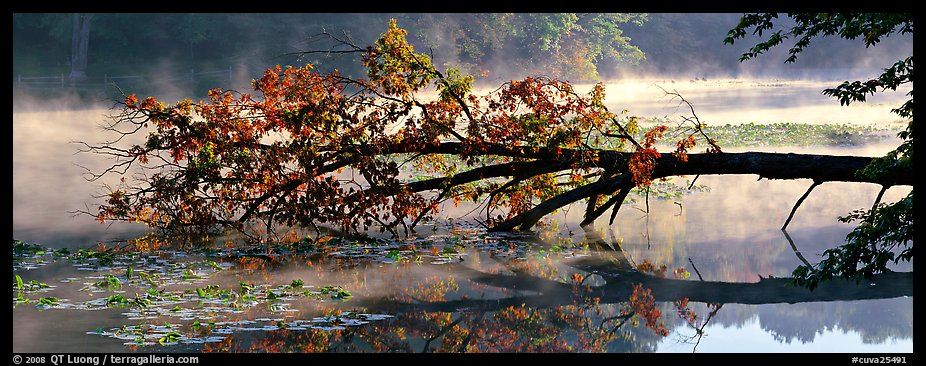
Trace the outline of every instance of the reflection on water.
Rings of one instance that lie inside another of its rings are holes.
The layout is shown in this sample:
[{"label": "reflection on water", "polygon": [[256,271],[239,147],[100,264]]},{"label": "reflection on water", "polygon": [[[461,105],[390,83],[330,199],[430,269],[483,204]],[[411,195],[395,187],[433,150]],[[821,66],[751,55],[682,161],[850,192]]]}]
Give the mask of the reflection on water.
[{"label": "reflection on water", "polygon": [[[618,281],[571,268],[568,261],[599,255],[578,225],[583,208],[575,207],[551,217],[561,229],[545,241],[472,232],[464,226],[447,233],[441,227],[434,236],[375,243],[344,242],[303,253],[268,254],[259,251],[232,255],[220,245],[204,258],[173,253],[117,259],[110,262],[58,259],[47,253],[13,262],[15,275],[54,287],[25,291],[26,299],[59,298],[53,305],[19,304],[13,310],[14,352],[242,351],[490,351],[725,352],[912,352],[912,296],[865,300],[816,301],[754,305],[691,303],[687,306],[700,317],[693,324],[678,317],[680,307],[662,296],[650,308],[631,298],[629,284],[619,299],[583,290]],[[623,260],[637,266],[645,261],[690,271],[687,281],[734,282],[761,285],[760,278],[787,277],[801,261],[793,248],[815,263],[824,250],[841,244],[853,225],[839,223],[836,218],[856,209],[870,207],[880,187],[866,184],[826,183],[816,188],[796,213],[788,232],[795,248],[779,228],[810,181],[756,181],[756,176],[700,176],[696,183],[704,188],[678,198],[650,201],[648,215],[641,197],[623,207],[613,226],[601,218],[594,229],[611,245],[621,248]],[[81,165],[96,170],[106,163],[78,154],[71,141],[99,142],[107,138],[96,128],[106,110],[14,113],[13,238],[57,248],[88,248],[95,243],[138,236],[144,230],[132,225],[99,225],[87,217],[69,213],[92,204],[97,187],[83,180]],[[772,85],[678,81],[663,87],[677,90],[694,103],[702,120],[713,122],[803,122],[878,123],[893,121],[886,112],[896,101],[874,101],[862,109],[832,108],[833,100],[816,101],[822,85]],[[670,114],[659,89],[647,82],[608,88],[611,98],[631,98],[632,114]],[[762,148],[767,151],[880,156],[895,146],[888,143],[847,148]],[[642,314],[657,309],[669,335],[661,336],[658,324],[648,328]],[[889,189],[882,201],[892,202],[908,194],[908,186]],[[714,99],[740,107],[736,110],[714,108]],[[744,102],[757,93],[767,96],[761,103]],[[695,177],[678,177],[674,182],[685,186]],[[117,287],[97,286],[118,277]],[[532,275],[530,282],[516,282],[520,274]],[[573,287],[574,273],[586,282]],[[414,310],[419,304],[431,304],[429,310]],[[446,213],[455,218],[469,210]],[[912,271],[907,263],[894,269]]]},{"label": "reflection on water", "polygon": [[[714,324],[707,327],[701,342],[697,345],[686,341],[695,333],[690,329],[678,329],[676,333],[659,341],[658,352],[677,352],[690,353],[696,346],[696,351],[705,353],[724,352],[773,352],[847,353],[864,352],[904,353],[913,351],[913,338],[902,334],[912,334],[912,313],[913,297],[878,300],[867,300],[848,303],[809,303],[799,308],[785,304],[775,304],[754,306],[750,305],[727,304],[717,316]],[[873,319],[871,314],[884,314]],[[875,324],[875,322],[887,322],[887,324]],[[804,313],[814,313],[810,317]]]},{"label": "reflection on water", "polygon": [[[705,283],[702,296],[728,302],[723,304],[690,303],[664,289],[667,280],[698,290],[701,279],[647,280],[645,274],[613,271],[618,267],[609,262],[598,275],[575,269],[574,263],[589,263],[623,254],[594,245],[595,241],[578,243],[561,240],[553,245],[522,237],[490,234],[456,225],[451,232],[413,240],[370,243],[332,240],[291,247],[228,249],[217,247],[200,254],[166,252],[104,256],[82,251],[68,256],[28,248],[14,253],[14,271],[26,283],[39,283],[23,291],[30,304],[14,300],[14,352],[149,352],[158,351],[181,352],[540,352],[563,351],[608,352],[656,352],[739,346],[713,334],[741,328],[743,337],[772,336],[780,345],[826,341],[825,334],[852,332],[860,335],[862,343],[878,352],[877,345],[912,344],[912,292],[909,280],[883,300],[835,300],[825,293],[808,291],[793,304],[782,304],[759,286],[736,294],[718,293],[709,286],[724,286],[717,282]],[[759,322],[763,334],[756,334],[750,322]],[[741,305],[764,297],[763,305]],[[40,298],[56,298],[51,304],[40,303]],[[661,289],[651,295],[648,287]]]}]

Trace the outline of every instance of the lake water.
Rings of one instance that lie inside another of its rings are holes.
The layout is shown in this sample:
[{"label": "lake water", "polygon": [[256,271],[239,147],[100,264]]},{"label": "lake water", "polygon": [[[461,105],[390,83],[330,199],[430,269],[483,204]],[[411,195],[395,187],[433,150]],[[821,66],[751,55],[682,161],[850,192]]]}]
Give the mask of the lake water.
[{"label": "lake water", "polygon": [[[816,263],[824,250],[841,244],[853,226],[836,220],[855,209],[869,208],[880,187],[870,184],[826,183],[816,188],[794,216],[786,237],[780,228],[795,202],[812,182],[756,180],[756,176],[702,176],[696,182],[700,188],[677,198],[651,201],[648,215],[641,197],[623,207],[613,226],[599,218],[591,237],[578,227],[583,207],[575,207],[549,217],[558,226],[538,238],[485,233],[463,215],[466,210],[448,211],[439,223],[425,225],[414,238],[367,243],[336,239],[307,248],[257,248],[252,252],[234,251],[217,244],[212,252],[195,254],[168,252],[132,257],[117,257],[103,264],[100,259],[75,260],[33,253],[13,258],[13,272],[24,280],[54,286],[24,293],[27,299],[58,298],[52,305],[13,304],[13,352],[215,352],[238,351],[304,352],[471,351],[741,352],[913,352],[913,294],[861,300],[770,301],[757,304],[746,299],[727,303],[691,302],[688,307],[699,316],[694,326],[678,317],[672,294],[659,293],[653,306],[660,310],[667,334],[661,335],[639,319],[621,324],[612,319],[632,307],[628,297],[603,296],[599,304],[583,285],[604,289],[623,280],[580,270],[575,261],[612,259],[638,264],[647,261],[689,271],[688,281],[759,283],[761,278],[786,277],[802,262],[794,250]],[[83,179],[81,166],[97,171],[107,163],[77,152],[71,141],[100,142],[108,137],[97,126],[105,120],[106,109],[40,111],[18,108],[13,115],[13,239],[71,251],[144,235],[144,227],[117,224],[101,225],[73,211],[91,208],[98,186]],[[643,116],[672,115],[676,107],[654,84],[678,91],[694,104],[702,121],[709,123],[779,122],[864,124],[900,129],[888,110],[902,100],[902,93],[847,109],[818,91],[835,84],[776,81],[646,81],[609,86],[609,105]],[[898,140],[876,144],[836,147],[749,147],[724,151],[766,151],[879,156],[896,147]],[[891,203],[909,193],[909,186],[888,189],[882,201]],[[582,286],[570,286],[573,272],[586,279]],[[127,300],[148,300],[145,306],[121,303],[116,294]],[[674,179],[686,187],[691,177]],[[622,251],[594,245],[603,242]],[[912,271],[907,263],[894,269]]]}]

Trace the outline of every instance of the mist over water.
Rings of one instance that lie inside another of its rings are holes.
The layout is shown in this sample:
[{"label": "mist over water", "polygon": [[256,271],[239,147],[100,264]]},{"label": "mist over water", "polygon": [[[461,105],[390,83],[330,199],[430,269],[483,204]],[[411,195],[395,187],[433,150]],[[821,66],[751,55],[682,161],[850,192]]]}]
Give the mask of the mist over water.
[{"label": "mist over water", "polygon": [[130,225],[103,225],[95,222],[90,216],[74,213],[79,210],[91,211],[103,199],[94,197],[105,193],[98,184],[108,184],[114,187],[118,182],[119,176],[107,177],[97,183],[87,182],[84,167],[96,172],[106,168],[109,161],[90,154],[77,153],[82,146],[74,142],[98,143],[115,137],[104,132],[100,126],[106,121],[107,109],[90,109],[77,111],[25,112],[14,112],[13,117],[13,235],[17,239],[45,243],[49,245],[74,248],[110,239],[130,237],[139,233],[140,226]]},{"label": "mist over water", "polygon": [[[665,78],[611,80],[606,83],[606,105],[613,111],[627,110],[629,115],[643,117],[669,117],[676,120],[679,115],[691,116],[691,111],[679,98],[666,93],[676,93],[689,102],[702,123],[712,125],[750,123],[769,124],[773,123],[840,124],[871,125],[890,128],[905,125],[903,121],[889,110],[900,106],[909,97],[905,94],[910,90],[900,90],[876,95],[865,103],[854,103],[848,106],[841,106],[837,99],[822,94],[823,89],[837,86],[840,81],[817,81],[774,79],[684,79]],[[581,91],[591,90],[591,86],[580,85],[576,88]]]}]

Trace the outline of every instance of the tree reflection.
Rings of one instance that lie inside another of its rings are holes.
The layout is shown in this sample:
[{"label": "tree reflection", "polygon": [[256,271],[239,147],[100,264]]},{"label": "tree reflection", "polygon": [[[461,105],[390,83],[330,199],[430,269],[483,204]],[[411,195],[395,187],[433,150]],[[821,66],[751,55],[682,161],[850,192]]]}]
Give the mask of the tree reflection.
[{"label": "tree reflection", "polygon": [[[570,304],[546,308],[518,305],[510,305],[494,311],[483,310],[437,311],[414,311],[410,308],[390,320],[379,323],[333,330],[312,329],[293,331],[283,329],[254,335],[241,333],[230,335],[219,343],[209,344],[204,347],[205,352],[481,352],[582,352],[653,351],[654,340],[667,334],[664,325],[640,314],[658,314],[659,310],[652,299],[632,299],[617,305],[602,304],[599,297],[591,296],[592,288],[584,283],[585,277],[575,273],[569,285],[572,289]],[[439,301],[455,288],[443,280],[435,279],[422,286],[408,290],[413,298]],[[650,334],[641,336],[624,329],[631,324],[644,326]]]},{"label": "tree reflection", "polygon": [[[688,271],[645,260],[636,264],[625,256],[618,241],[607,242],[590,230],[576,251],[553,254],[527,244],[492,237],[502,244],[477,249],[472,246],[490,242],[486,237],[395,243],[380,247],[354,243],[301,253],[265,249],[216,253],[216,257],[234,265],[235,271],[222,271],[207,284],[169,283],[156,284],[162,297],[176,297],[176,311],[156,307],[139,311],[140,315],[156,316],[149,327],[142,325],[143,337],[162,331],[162,324],[174,324],[172,330],[195,339],[213,339],[201,345],[184,345],[214,352],[653,352],[661,339],[673,333],[696,352],[708,326],[756,316],[757,312],[742,304],[763,305],[758,311],[762,327],[782,342],[811,342],[817,331],[835,328],[857,329],[873,341],[912,332],[912,314],[900,312],[887,328],[871,322],[860,299],[883,299],[912,295],[912,273],[885,274],[872,279],[872,283],[831,282],[812,291],[788,286],[787,279],[763,278],[757,283],[707,282],[689,259],[697,279],[690,281]],[[326,287],[349,290],[352,295],[345,298],[322,292]],[[350,322],[368,312],[385,316],[369,322]],[[225,303],[219,302],[203,288],[224,292]],[[199,319],[200,326],[175,323],[184,318]],[[781,303],[810,303],[799,306],[774,304]],[[133,350],[145,351],[146,344]]]},{"label": "tree reflection", "polygon": [[899,334],[913,334],[913,312],[909,311],[912,301],[904,298],[889,299],[866,301],[850,305],[841,303],[811,303],[800,309],[795,309],[782,305],[768,305],[756,310],[754,314],[759,317],[761,328],[769,333],[777,340],[784,343],[810,343],[825,331],[857,332],[865,344],[881,343],[898,338]]}]

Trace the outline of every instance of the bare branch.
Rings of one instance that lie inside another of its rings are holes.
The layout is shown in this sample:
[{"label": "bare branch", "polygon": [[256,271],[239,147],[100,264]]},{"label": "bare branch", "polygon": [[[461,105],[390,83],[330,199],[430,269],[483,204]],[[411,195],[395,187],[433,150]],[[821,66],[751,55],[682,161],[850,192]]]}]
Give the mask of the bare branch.
[{"label": "bare branch", "polygon": [[802,203],[809,195],[814,188],[823,183],[822,181],[814,180],[813,184],[809,187],[805,193],[801,196],[795,204],[790,213],[787,219],[781,229],[782,231],[786,231],[786,229],[793,217],[798,208]]}]

